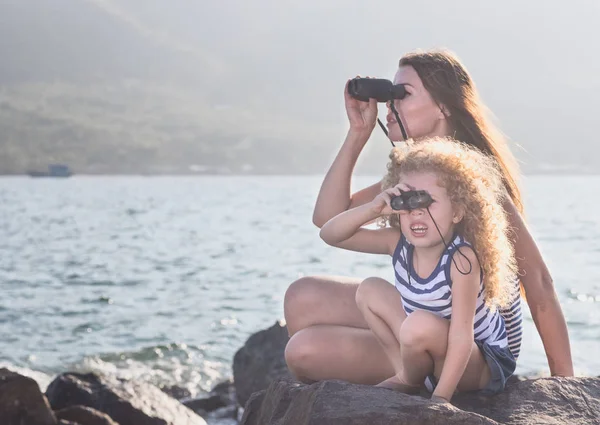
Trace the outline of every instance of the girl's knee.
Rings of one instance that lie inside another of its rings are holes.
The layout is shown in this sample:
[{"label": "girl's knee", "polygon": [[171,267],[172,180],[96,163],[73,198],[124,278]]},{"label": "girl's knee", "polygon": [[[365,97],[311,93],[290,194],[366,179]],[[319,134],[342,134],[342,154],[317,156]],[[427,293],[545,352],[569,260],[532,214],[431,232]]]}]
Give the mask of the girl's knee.
[{"label": "girl's knee", "polygon": [[432,313],[420,310],[416,310],[405,319],[400,329],[398,338],[401,345],[416,348],[425,348],[431,339],[440,338],[442,332],[447,331],[447,325],[443,322],[446,320]]},{"label": "girl's knee", "polygon": [[382,284],[389,285],[387,282],[380,278],[374,277],[369,277],[362,281],[359,286],[356,292],[356,298],[355,296],[356,303],[360,310],[363,310],[368,307],[370,303],[372,303],[373,299],[379,295],[381,290]]}]

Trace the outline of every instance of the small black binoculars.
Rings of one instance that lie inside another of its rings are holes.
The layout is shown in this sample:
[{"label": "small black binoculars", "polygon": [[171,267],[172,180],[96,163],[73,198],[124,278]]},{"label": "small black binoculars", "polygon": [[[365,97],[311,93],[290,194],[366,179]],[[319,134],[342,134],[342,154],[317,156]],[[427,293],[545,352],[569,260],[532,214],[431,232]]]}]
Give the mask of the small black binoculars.
[{"label": "small black binoculars", "polygon": [[431,195],[427,191],[421,190],[416,191],[414,190],[405,192],[401,192],[401,196],[396,196],[392,198],[390,204],[393,210],[412,210],[422,208],[428,208],[433,202]]}]

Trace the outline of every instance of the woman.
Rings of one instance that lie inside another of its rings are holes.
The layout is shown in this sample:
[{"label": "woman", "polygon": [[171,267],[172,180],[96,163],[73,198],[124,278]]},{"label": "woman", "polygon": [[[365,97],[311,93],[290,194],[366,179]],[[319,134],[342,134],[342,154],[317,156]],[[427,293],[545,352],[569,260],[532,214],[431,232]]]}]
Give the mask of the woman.
[{"label": "woman", "polygon": [[[495,157],[502,172],[503,182],[509,195],[504,207],[514,232],[513,243],[521,280],[533,318],[544,345],[551,374],[559,376],[573,376],[573,370],[567,326],[553,286],[552,279],[538,249],[521,216],[522,208],[521,198],[516,179],[518,172],[515,160],[505,140],[485,117],[485,110],[470,76],[457,57],[446,51],[427,51],[408,54],[401,59],[393,83],[405,85],[407,96],[395,105],[409,137],[416,140],[438,136],[451,136]],[[362,279],[337,276],[303,277],[291,284],[285,295],[284,311],[290,337],[285,354],[288,366],[298,379],[308,382],[329,379],[340,379],[361,384],[376,384],[394,375],[394,369],[373,333],[369,329],[356,303],[356,291]],[[381,181],[350,195],[350,187],[352,171],[363,148],[375,127],[377,116],[377,105],[375,101],[361,102],[350,97],[346,88],[345,101],[350,128],[344,142],[324,180],[314,209],[313,222],[319,227],[341,212],[372,201],[381,191]],[[388,113],[387,124],[390,141],[402,140],[401,130],[392,113]]]}]

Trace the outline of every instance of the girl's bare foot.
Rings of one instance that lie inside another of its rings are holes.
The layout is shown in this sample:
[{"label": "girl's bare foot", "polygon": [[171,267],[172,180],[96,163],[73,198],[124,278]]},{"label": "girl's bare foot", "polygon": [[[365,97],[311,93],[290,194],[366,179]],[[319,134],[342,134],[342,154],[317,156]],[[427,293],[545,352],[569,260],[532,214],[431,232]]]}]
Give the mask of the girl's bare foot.
[{"label": "girl's bare foot", "polygon": [[417,394],[420,390],[421,385],[412,385],[404,383],[402,379],[397,376],[399,375],[395,375],[383,381],[375,386],[390,389],[407,394]]}]

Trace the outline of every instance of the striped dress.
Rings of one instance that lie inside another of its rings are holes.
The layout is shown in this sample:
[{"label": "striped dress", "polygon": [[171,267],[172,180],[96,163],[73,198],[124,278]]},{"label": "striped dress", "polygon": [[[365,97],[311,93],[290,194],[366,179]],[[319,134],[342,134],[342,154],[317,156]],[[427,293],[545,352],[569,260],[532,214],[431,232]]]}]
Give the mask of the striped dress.
[{"label": "striped dress", "polygon": [[[452,311],[452,300],[450,271],[452,262],[452,257],[458,248],[471,245],[458,234],[442,255],[437,266],[430,276],[426,278],[419,277],[411,266],[410,281],[408,275],[408,260],[412,266],[414,246],[402,235],[394,253],[392,261],[395,272],[395,285],[402,297],[402,301],[405,312],[409,314],[417,310],[425,310],[447,319],[451,319]],[[522,322],[520,296],[518,290],[518,281],[515,281],[516,295],[510,307],[492,312],[484,303],[484,291],[483,280],[481,280],[477,301],[474,322],[474,332],[475,340],[502,348],[508,347],[516,359],[520,350],[522,334]]]}]

